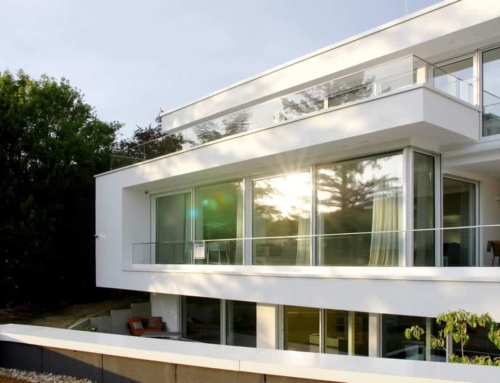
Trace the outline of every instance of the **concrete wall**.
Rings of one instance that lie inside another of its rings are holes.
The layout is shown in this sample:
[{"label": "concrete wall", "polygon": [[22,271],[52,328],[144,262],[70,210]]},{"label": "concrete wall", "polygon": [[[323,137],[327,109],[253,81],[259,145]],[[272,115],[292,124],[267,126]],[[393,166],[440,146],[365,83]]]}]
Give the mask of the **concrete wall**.
[{"label": "concrete wall", "polygon": [[0,325],[0,366],[5,367],[69,374],[78,377],[93,378],[94,382],[185,382],[259,382],[306,382],[295,378],[334,382],[357,383],[447,383],[456,382],[479,383],[500,381],[500,368],[493,367],[367,357],[251,348],[116,335],[23,325]]},{"label": "concrete wall", "polygon": [[0,367],[26,370],[57,375],[66,375],[81,379],[87,379],[96,383],[231,383],[235,382],[246,383],[263,383],[267,382],[280,383],[320,383],[325,381],[285,377],[236,371],[232,371],[143,360],[110,355],[29,345],[0,341]]}]

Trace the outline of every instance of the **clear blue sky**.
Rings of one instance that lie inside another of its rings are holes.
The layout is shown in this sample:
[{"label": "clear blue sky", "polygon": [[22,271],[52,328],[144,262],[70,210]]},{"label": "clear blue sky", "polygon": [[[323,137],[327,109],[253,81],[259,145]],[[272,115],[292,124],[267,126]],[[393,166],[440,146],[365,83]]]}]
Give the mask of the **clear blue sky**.
[{"label": "clear blue sky", "polygon": [[439,2],[435,0],[379,0],[145,0],[141,1],[81,0],[0,0],[0,71],[7,69],[14,72],[20,69],[35,77],[45,73],[55,77],[66,77],[85,94],[86,101],[95,107],[99,117],[105,120],[116,120],[126,124],[121,132],[129,137],[137,124],[143,126],[153,121],[160,108],[167,110],[181,105],[236,82],[404,15],[407,7],[409,13]]}]

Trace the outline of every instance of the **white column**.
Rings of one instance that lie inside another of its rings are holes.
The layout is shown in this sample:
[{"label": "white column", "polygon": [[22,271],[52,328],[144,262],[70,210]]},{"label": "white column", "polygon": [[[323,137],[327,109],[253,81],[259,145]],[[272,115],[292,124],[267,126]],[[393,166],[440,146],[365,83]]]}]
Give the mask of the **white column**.
[{"label": "white column", "polygon": [[427,361],[431,361],[431,339],[432,323],[432,319],[430,318],[426,318],[426,322],[425,337],[426,335],[425,344],[425,348],[426,352],[425,359]]},{"label": "white column", "polygon": [[355,353],[355,312],[349,310],[348,315],[348,355],[354,355]]},{"label": "white column", "polygon": [[180,306],[180,296],[176,295],[166,294],[151,293],[150,296],[151,306],[151,310],[152,316],[161,316],[167,327],[167,331],[181,331],[180,320],[181,313]]},{"label": "white column", "polygon": [[279,349],[278,323],[279,314],[278,305],[265,304],[257,303],[257,348],[274,349]]},{"label": "white column", "polygon": [[381,327],[380,322],[381,324],[381,315],[374,313],[369,313],[369,357],[379,357],[380,339],[381,335],[380,333]]}]

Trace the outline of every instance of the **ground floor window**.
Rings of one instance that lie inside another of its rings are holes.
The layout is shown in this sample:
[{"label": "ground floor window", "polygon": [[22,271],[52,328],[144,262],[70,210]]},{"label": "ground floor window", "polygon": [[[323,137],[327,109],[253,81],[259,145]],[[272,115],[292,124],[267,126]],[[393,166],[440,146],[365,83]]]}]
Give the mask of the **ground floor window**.
[{"label": "ground floor window", "polygon": [[[442,349],[431,349],[429,334],[436,335],[443,327],[437,325],[436,320],[432,318],[396,315],[382,315],[382,331],[381,335],[382,343],[382,357],[396,359],[419,360],[439,361],[446,362],[446,352]],[[410,327],[417,325],[425,330],[428,335],[424,335],[420,340],[413,339],[407,340],[404,334],[405,330]]]},{"label": "ground floor window", "polygon": [[225,300],[226,322],[226,344],[230,345],[248,347],[256,347],[256,333],[257,329],[256,318],[256,303],[252,302],[235,301]]},{"label": "ground floor window", "polygon": [[204,343],[221,344],[249,347],[256,347],[256,303],[252,302],[234,301],[228,301],[210,298],[196,297],[188,297],[182,297],[182,332],[184,338]]},{"label": "ground floor window", "polygon": [[368,356],[368,340],[369,328],[368,313],[352,312],[340,310],[327,310],[315,308],[294,306],[284,306],[284,349],[289,350],[309,352],[322,352],[332,354],[338,354]]}]

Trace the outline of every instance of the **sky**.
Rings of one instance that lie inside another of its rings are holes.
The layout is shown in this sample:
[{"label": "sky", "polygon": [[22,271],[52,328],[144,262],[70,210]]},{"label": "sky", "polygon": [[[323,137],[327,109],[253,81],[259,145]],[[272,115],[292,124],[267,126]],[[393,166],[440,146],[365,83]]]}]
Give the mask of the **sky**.
[{"label": "sky", "polygon": [[178,107],[242,80],[395,19],[439,2],[435,0],[161,0],[70,0],[0,0],[0,72],[7,69],[16,73],[20,68],[35,79],[44,74],[58,78],[65,77],[85,95],[85,101],[94,107],[99,118],[106,121],[119,121],[125,125],[121,130],[122,137],[130,137],[135,128],[153,123],[161,108],[166,111]]}]

